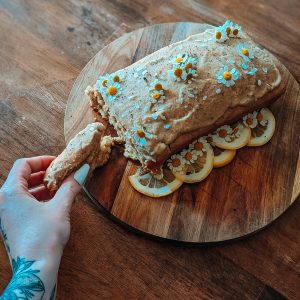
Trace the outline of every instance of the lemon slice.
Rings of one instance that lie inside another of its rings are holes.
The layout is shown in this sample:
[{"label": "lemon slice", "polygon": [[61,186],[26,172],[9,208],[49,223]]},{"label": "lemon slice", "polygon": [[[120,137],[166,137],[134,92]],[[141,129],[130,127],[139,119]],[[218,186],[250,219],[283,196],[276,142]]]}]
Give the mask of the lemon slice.
[{"label": "lemon slice", "polygon": [[251,136],[251,128],[247,127],[240,122],[230,126],[229,125],[225,125],[218,128],[217,131],[212,134],[213,143],[218,147],[222,149],[233,150],[239,149],[243,147],[248,144],[249,141]]},{"label": "lemon slice", "polygon": [[258,112],[256,117],[257,121],[257,123],[255,127],[251,129],[251,137],[247,145],[250,146],[261,146],[267,143],[272,137],[274,133],[275,129],[275,120],[274,116],[270,110],[266,108],[263,108]]},{"label": "lemon slice", "polygon": [[139,192],[145,195],[152,197],[160,197],[168,195],[175,191],[181,186],[183,182],[176,178],[173,174],[168,168],[164,167],[162,170],[162,176],[153,175],[152,173],[149,173],[141,175],[141,168],[139,168],[135,174],[131,176],[129,176],[129,180],[132,186]]},{"label": "lemon slice", "polygon": [[227,165],[233,160],[235,156],[237,151],[235,150],[227,150],[212,146],[213,148],[214,156],[213,167],[215,168],[219,168]]},{"label": "lemon slice", "polygon": [[[192,183],[199,182],[205,179],[209,175],[213,168],[213,164],[214,156],[212,148],[208,143],[203,143],[203,147],[200,155],[194,154],[195,156],[192,162],[184,162],[184,165],[181,171],[173,171],[174,176],[179,180],[188,183]],[[180,153],[183,157],[183,161],[185,161],[185,157],[187,153],[196,151],[197,150],[187,149],[189,150],[184,150]]]}]

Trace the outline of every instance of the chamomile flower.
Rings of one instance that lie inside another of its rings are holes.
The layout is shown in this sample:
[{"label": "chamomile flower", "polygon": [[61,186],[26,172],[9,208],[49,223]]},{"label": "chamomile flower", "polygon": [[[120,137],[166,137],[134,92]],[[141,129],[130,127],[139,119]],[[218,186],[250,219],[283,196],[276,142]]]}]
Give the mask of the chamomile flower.
[{"label": "chamomile flower", "polygon": [[196,151],[189,148],[188,149],[184,149],[180,154],[183,158],[185,164],[190,164],[194,163],[197,159],[197,155]]},{"label": "chamomile flower", "polygon": [[184,165],[184,161],[181,155],[177,154],[173,154],[170,159],[167,161],[167,165],[170,169],[171,170],[175,172],[181,172],[183,169]]},{"label": "chamomile flower", "polygon": [[229,20],[226,20],[224,24],[222,26],[226,33],[229,38],[230,35],[232,30],[233,24],[233,22]]},{"label": "chamomile flower", "polygon": [[244,125],[251,128],[255,128],[258,124],[257,115],[257,111],[255,111],[251,113],[246,114],[248,115],[243,116],[243,121]]},{"label": "chamomile flower", "polygon": [[150,102],[155,104],[156,103],[163,103],[165,99],[164,92],[163,90],[153,90],[151,93],[151,97]]},{"label": "chamomile flower", "polygon": [[133,126],[131,130],[133,134],[134,141],[138,143],[137,144],[143,147],[147,144],[147,139],[151,138],[152,136],[151,134],[146,132],[143,127]]},{"label": "chamomile flower", "polygon": [[169,59],[169,63],[173,65],[171,66],[177,66],[185,63],[188,57],[186,54],[179,54],[175,56],[174,56]]},{"label": "chamomile flower", "polygon": [[186,82],[190,84],[190,82],[191,84],[193,80],[194,81],[197,76],[197,74],[196,70],[192,69],[188,69],[183,77],[183,78]]},{"label": "chamomile flower", "polygon": [[213,135],[213,137],[219,139],[223,139],[228,142],[232,141],[231,140],[231,137],[233,133],[233,132],[232,128],[228,125],[224,125],[220,127],[219,127]]},{"label": "chamomile flower", "polygon": [[219,71],[216,76],[218,80],[218,83],[222,83],[223,84],[227,87],[233,86],[235,84],[235,80],[239,79],[239,72],[234,68],[233,68],[229,71],[228,67],[227,66],[223,66]]},{"label": "chamomile flower", "polygon": [[117,82],[109,80],[108,80],[106,84],[106,95],[108,100],[111,101],[115,100],[115,97],[120,94],[122,90],[121,85]]},{"label": "chamomile flower", "polygon": [[96,89],[98,89],[103,95],[107,88],[107,83],[109,79],[109,74],[106,74],[100,77],[99,78],[96,83]]},{"label": "chamomile flower", "polygon": [[213,140],[213,134],[208,134],[207,136],[201,137],[207,141],[207,143],[208,143],[212,146],[213,146],[214,148],[215,144]]},{"label": "chamomile flower", "polygon": [[244,43],[239,43],[236,47],[238,54],[243,58],[245,62],[250,62],[250,60],[254,58],[254,55],[252,50],[250,46]]},{"label": "chamomile flower", "polygon": [[265,126],[267,125],[268,121],[268,114],[267,112],[264,108],[260,110],[257,114],[257,120],[260,125]]},{"label": "chamomile flower", "polygon": [[223,25],[218,27],[217,27],[215,31],[214,40],[217,42],[221,43],[225,42],[228,38],[226,31],[226,29]]},{"label": "chamomile flower", "polygon": [[202,137],[196,140],[191,144],[190,143],[189,148],[194,150],[198,156],[203,156],[203,153],[207,151],[206,150],[204,146],[208,143],[204,137]]},{"label": "chamomile flower", "polygon": [[188,56],[184,64],[184,68],[187,72],[189,69],[193,69],[196,68],[198,60],[196,57]]},{"label": "chamomile flower", "polygon": [[229,36],[232,37],[236,38],[241,36],[242,31],[241,30],[241,26],[237,25],[239,24],[234,24],[231,28],[231,32]]},{"label": "chamomile flower", "polygon": [[155,79],[150,85],[150,91],[155,91],[166,90],[168,89],[168,85],[167,85],[166,81],[158,79]]},{"label": "chamomile flower", "polygon": [[117,72],[115,73],[114,73],[109,76],[112,81],[119,83],[123,80],[122,79],[121,75]]},{"label": "chamomile flower", "polygon": [[168,75],[172,81],[179,81],[184,80],[185,77],[186,79],[186,75],[187,73],[183,67],[177,66],[176,65],[170,70],[168,70]]}]

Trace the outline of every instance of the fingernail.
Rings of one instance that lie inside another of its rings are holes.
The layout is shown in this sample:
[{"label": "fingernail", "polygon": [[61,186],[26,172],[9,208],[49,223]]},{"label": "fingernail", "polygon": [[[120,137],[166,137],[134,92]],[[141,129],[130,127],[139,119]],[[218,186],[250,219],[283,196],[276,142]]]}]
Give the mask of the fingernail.
[{"label": "fingernail", "polygon": [[77,170],[74,175],[74,179],[78,184],[82,186],[84,184],[90,169],[90,168],[89,164],[84,164],[84,165],[80,167],[81,168]]}]

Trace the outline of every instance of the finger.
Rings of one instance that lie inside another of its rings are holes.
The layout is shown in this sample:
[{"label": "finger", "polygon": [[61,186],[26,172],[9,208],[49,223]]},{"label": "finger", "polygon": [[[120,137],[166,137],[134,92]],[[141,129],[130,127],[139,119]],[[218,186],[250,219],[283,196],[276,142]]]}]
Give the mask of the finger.
[{"label": "finger", "polygon": [[73,174],[70,175],[63,183],[56,193],[54,197],[51,202],[56,208],[60,208],[67,212],[71,211],[70,210],[75,197],[79,192],[86,179],[90,169],[90,167],[88,164],[84,164],[82,167]]},{"label": "finger", "polygon": [[36,187],[42,184],[43,182],[44,177],[45,173],[45,171],[41,171],[36,173],[31,174],[28,180],[28,188],[31,188]]},{"label": "finger", "polygon": [[54,193],[54,192],[49,191],[45,186],[40,186],[29,190],[29,193],[38,200],[41,201],[45,200],[49,200],[53,197]]},{"label": "finger", "polygon": [[27,182],[30,177],[31,174],[34,173],[41,171],[45,171],[48,167],[55,157],[53,156],[36,156],[38,157],[26,158],[18,159],[14,164],[8,176],[7,181],[16,184],[21,184],[25,187],[29,187]]}]

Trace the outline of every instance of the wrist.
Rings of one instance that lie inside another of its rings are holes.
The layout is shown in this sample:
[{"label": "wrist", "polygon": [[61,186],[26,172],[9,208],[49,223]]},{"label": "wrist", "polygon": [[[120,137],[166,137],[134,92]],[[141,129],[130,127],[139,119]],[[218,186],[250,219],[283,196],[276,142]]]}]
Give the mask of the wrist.
[{"label": "wrist", "polygon": [[60,259],[54,258],[48,258],[40,260],[30,260],[24,257],[17,257],[16,259],[12,259],[13,276],[10,282],[2,295],[3,299],[17,299],[17,296],[26,296],[31,295],[29,298],[33,300],[38,299],[55,299],[56,289],[57,276],[59,265]]}]

